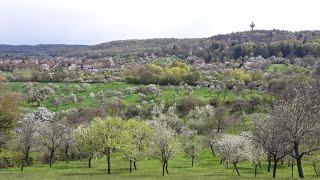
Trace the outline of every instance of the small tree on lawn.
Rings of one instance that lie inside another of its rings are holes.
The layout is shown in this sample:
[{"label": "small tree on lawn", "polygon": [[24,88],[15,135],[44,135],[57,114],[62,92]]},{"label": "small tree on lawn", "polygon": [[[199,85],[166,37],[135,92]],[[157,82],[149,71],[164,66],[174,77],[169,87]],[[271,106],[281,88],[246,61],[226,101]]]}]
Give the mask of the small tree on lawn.
[{"label": "small tree on lawn", "polygon": [[261,161],[265,158],[266,154],[265,151],[261,145],[262,144],[257,143],[254,139],[254,137],[250,134],[247,133],[243,135],[245,136],[247,140],[247,144],[246,149],[248,156],[248,160],[251,161],[254,166],[254,168],[255,178],[257,175],[257,167],[259,166],[261,170]]},{"label": "small tree on lawn", "polygon": [[36,137],[37,125],[35,121],[34,114],[32,113],[26,113],[22,118],[19,122],[18,120],[17,127],[14,129],[13,134],[13,140],[9,143],[13,146],[14,150],[17,150],[23,154],[23,157],[21,161],[21,169],[23,172],[24,166],[29,165],[29,159],[30,153],[34,150],[36,142]]},{"label": "small tree on lawn", "polygon": [[132,169],[132,162],[133,164],[134,169],[137,169],[136,165],[136,161],[143,156],[143,154],[147,151],[150,138],[152,134],[152,129],[147,125],[143,122],[131,119],[125,123],[125,128],[128,132],[131,137],[132,141],[131,143],[133,144],[134,149],[130,150],[126,150],[124,151],[127,159],[129,159],[130,169],[130,173]]},{"label": "small tree on lawn", "polygon": [[108,174],[111,174],[111,158],[113,154],[116,150],[119,150],[127,148],[126,145],[131,145],[130,141],[128,141],[128,137],[129,137],[128,133],[124,130],[124,124],[122,120],[122,119],[115,117],[108,117],[104,119],[102,119],[98,118],[94,120],[90,129],[92,135],[97,144],[97,148],[99,152],[107,157]]},{"label": "small tree on lawn", "polygon": [[64,153],[65,157],[66,164],[67,163],[69,163],[70,156],[70,152],[74,149],[74,137],[72,133],[73,132],[71,128],[70,127],[66,127],[64,132],[61,138],[60,150]]},{"label": "small tree on lawn", "polygon": [[[49,166],[51,167],[53,162],[55,153],[56,151],[59,147],[61,144],[63,134],[64,135],[66,128],[61,122],[59,122],[54,113],[51,112],[47,110],[43,109],[42,111],[37,111],[36,114],[36,121],[37,119],[40,121],[39,126],[39,136],[41,144],[41,146],[45,148],[48,151],[49,155]],[[43,112],[41,113],[37,115],[38,112]],[[42,113],[46,113],[47,114],[42,114]]]},{"label": "small tree on lawn", "polygon": [[274,163],[273,172],[273,178],[277,177],[276,176],[277,165],[278,161],[284,158],[291,150],[290,144],[286,141],[285,135],[283,130],[279,126],[275,126],[274,123],[280,119],[272,115],[271,115],[264,118],[265,117],[260,117],[256,116],[257,119],[254,120],[253,125],[253,136],[254,140],[258,142],[264,149],[268,154],[268,173],[270,170],[271,163],[271,159],[272,157]]},{"label": "small tree on lawn", "polygon": [[221,156],[222,160],[226,161],[227,165],[227,169],[228,167],[228,162],[232,162],[234,170],[236,171],[239,176],[240,176],[240,174],[237,167],[237,164],[241,161],[248,159],[248,153],[247,148],[246,150],[248,144],[246,138],[242,136],[228,135],[223,135],[222,138],[214,143],[213,146],[214,151],[218,153]]},{"label": "small tree on lawn", "polygon": [[177,151],[177,142],[173,133],[172,130],[168,129],[167,128],[162,126],[159,126],[155,128],[155,132],[153,137],[151,141],[152,154],[155,158],[159,159],[162,163],[162,174],[164,177],[165,173],[166,172],[169,176],[168,166],[168,162],[173,156]]},{"label": "small tree on lawn", "polygon": [[192,131],[186,131],[188,132],[184,132],[182,135],[186,137],[186,139],[183,145],[184,145],[184,151],[187,156],[191,158],[191,164],[192,168],[194,166],[194,162],[195,158],[199,155],[199,152],[201,148],[201,146],[196,136],[196,132]]},{"label": "small tree on lawn", "polygon": [[97,145],[93,135],[92,136],[91,130],[89,125],[86,124],[82,125],[81,125],[76,128],[73,133],[75,138],[75,143],[80,152],[88,156],[88,168],[91,168],[92,166],[91,161],[94,155],[97,150]]}]

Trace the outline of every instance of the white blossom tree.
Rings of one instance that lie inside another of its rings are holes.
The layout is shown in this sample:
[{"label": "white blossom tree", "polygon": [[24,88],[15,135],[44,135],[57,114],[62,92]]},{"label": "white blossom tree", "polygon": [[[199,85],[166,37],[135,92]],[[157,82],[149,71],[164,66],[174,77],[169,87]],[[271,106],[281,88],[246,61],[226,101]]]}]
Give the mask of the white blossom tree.
[{"label": "white blossom tree", "polygon": [[151,152],[153,156],[154,157],[158,159],[162,162],[162,174],[164,177],[165,173],[165,172],[169,175],[168,167],[168,163],[169,161],[174,155],[177,151],[177,147],[178,145],[173,132],[169,129],[166,128],[162,126],[159,126],[155,128],[155,132],[151,141]]},{"label": "white blossom tree", "polygon": [[279,126],[275,126],[275,122],[280,121],[282,120],[277,117],[272,115],[268,115],[267,117],[260,117],[256,116],[255,119],[256,118],[253,123],[253,136],[254,140],[260,144],[268,154],[268,172],[270,171],[271,161],[271,157],[274,163],[273,166],[273,178],[277,177],[276,176],[277,165],[278,161],[282,159],[291,151],[291,147],[290,145],[286,140],[285,133],[284,135],[284,130]]},{"label": "white blossom tree", "polygon": [[39,139],[41,143],[41,146],[45,148],[44,150],[46,150],[49,155],[49,166],[51,167],[53,162],[56,150],[59,148],[62,142],[62,138],[64,134],[66,131],[66,126],[60,122],[59,121],[58,116],[54,115],[56,114],[50,111],[45,108],[41,108],[40,110],[38,109],[35,113],[35,117],[36,121],[40,122],[39,125]]},{"label": "white blossom tree", "polygon": [[249,159],[249,153],[247,148],[248,144],[248,140],[243,136],[231,135],[224,135],[212,145],[215,152],[219,154],[222,159],[222,161],[226,161],[227,165],[227,169],[228,167],[228,162],[232,162],[234,170],[236,171],[239,176],[240,176],[240,174],[238,170],[237,165],[241,161]]},{"label": "white blossom tree", "polygon": [[34,113],[35,119],[36,121],[41,122],[53,122],[54,120],[55,113],[53,112],[52,112],[45,107],[39,107]]},{"label": "white blossom tree", "polygon": [[17,125],[13,132],[13,139],[10,143],[13,147],[16,150],[22,153],[23,157],[21,161],[21,169],[23,172],[24,166],[29,165],[29,158],[30,154],[36,147],[37,125],[36,120],[35,122],[35,117],[34,113],[27,113],[25,114],[24,114],[20,121],[18,121]]}]

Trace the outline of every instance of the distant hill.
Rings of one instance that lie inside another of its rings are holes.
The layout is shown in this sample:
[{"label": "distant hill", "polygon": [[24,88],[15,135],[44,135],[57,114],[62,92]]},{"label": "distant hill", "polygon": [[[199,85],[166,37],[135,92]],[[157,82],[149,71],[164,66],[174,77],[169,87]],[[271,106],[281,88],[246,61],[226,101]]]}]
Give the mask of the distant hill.
[{"label": "distant hill", "polygon": [[206,38],[177,39],[171,38],[136,40],[125,40],[115,41],[94,45],[67,45],[63,44],[41,45],[32,46],[28,45],[13,46],[11,45],[0,45],[0,57],[29,56],[37,56],[46,57],[50,56],[75,57],[100,58],[113,56],[126,58],[143,57],[154,55],[160,57],[174,55],[183,59],[189,56],[194,56],[205,59],[207,62],[216,61],[223,61],[229,59],[237,59],[246,56],[259,56],[268,57],[272,56],[293,57],[303,57],[307,55],[311,55],[316,57],[320,57],[320,31],[302,31],[296,32],[277,30],[257,30],[253,31],[240,32],[214,36]]},{"label": "distant hill", "polygon": [[89,47],[85,45],[75,45],[55,44],[42,44],[33,46],[29,45],[16,45],[18,46],[12,45],[0,45],[0,55],[5,56],[5,55],[12,56],[66,56],[66,55],[70,56],[74,55],[75,56],[80,55],[82,51],[83,52],[89,50]]}]

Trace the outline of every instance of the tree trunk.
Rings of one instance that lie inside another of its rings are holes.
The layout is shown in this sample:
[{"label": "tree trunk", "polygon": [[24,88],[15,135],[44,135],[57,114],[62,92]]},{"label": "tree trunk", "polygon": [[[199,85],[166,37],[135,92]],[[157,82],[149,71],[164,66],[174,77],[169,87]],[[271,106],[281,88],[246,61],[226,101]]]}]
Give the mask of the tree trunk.
[{"label": "tree trunk", "polygon": [[92,157],[89,157],[88,162],[88,168],[91,168],[91,163]]},{"label": "tree trunk", "polygon": [[111,166],[110,159],[110,155],[111,154],[107,155],[107,162],[108,168],[107,166],[108,170],[107,168],[108,174],[111,174]]},{"label": "tree trunk", "polygon": [[165,161],[163,161],[162,164],[162,176],[164,176],[165,170]]},{"label": "tree trunk", "polygon": [[303,170],[302,167],[302,163],[301,158],[303,158],[299,156],[296,160],[297,162],[297,166],[299,177],[300,178],[304,178]]},{"label": "tree trunk", "polygon": [[29,158],[29,150],[28,150],[25,155],[25,160],[26,166],[29,166],[30,165]]},{"label": "tree trunk", "polygon": [[137,169],[136,165],[136,161],[133,162],[134,169]]},{"label": "tree trunk", "polygon": [[236,163],[233,163],[234,171],[235,169],[238,175],[239,176],[240,176],[239,172],[237,168]]},{"label": "tree trunk", "polygon": [[21,162],[21,171],[25,170],[24,169],[25,159],[22,159]]},{"label": "tree trunk", "polygon": [[70,150],[66,149],[65,150],[66,162],[68,165],[69,161],[69,155],[68,151]]},{"label": "tree trunk", "polygon": [[192,156],[192,168],[194,165],[194,156]]},{"label": "tree trunk", "polygon": [[133,161],[129,160],[129,171],[131,174],[132,170],[132,162]]},{"label": "tree trunk", "polygon": [[271,166],[271,156],[269,152],[268,155],[268,165],[267,172],[270,172]]},{"label": "tree trunk", "polygon": [[165,168],[166,170],[166,172],[169,176],[168,167],[168,160],[166,160],[166,164]]},{"label": "tree trunk", "polygon": [[299,178],[304,178],[304,176],[302,166],[302,157],[299,152],[299,144],[298,142],[294,142],[294,147],[293,147],[296,160],[297,164],[298,174],[299,174]]},{"label": "tree trunk", "polygon": [[293,173],[294,165],[292,163],[291,167],[291,171],[293,171],[291,173],[293,179]]},{"label": "tree trunk", "polygon": [[314,163],[313,162],[313,166],[316,176],[317,178],[318,176],[318,172],[316,168],[316,164]]},{"label": "tree trunk", "polygon": [[277,168],[278,158],[277,160],[275,156],[274,158],[274,162],[273,171],[273,178],[277,177],[276,176],[276,172]]},{"label": "tree trunk", "polygon": [[50,153],[49,163],[49,167],[52,167],[52,163],[54,154],[54,151],[52,149]]},{"label": "tree trunk", "polygon": [[215,157],[214,149],[213,148],[212,144],[210,144],[210,148],[213,155]]},{"label": "tree trunk", "polygon": [[257,163],[255,166],[255,178],[257,174]]}]

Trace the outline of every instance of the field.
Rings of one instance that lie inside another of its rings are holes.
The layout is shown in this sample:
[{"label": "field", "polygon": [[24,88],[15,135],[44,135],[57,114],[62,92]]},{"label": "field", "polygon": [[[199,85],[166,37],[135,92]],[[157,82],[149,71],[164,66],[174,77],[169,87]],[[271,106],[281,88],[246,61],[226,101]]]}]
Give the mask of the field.
[{"label": "field", "polygon": [[[162,177],[161,170],[161,165],[160,161],[152,159],[151,160],[145,159],[137,162],[137,169],[129,173],[128,161],[124,160],[122,156],[118,155],[113,158],[111,166],[112,166],[111,175],[107,175],[106,164],[106,158],[96,159],[93,160],[93,166],[91,169],[87,168],[87,160],[77,161],[73,161],[68,164],[64,162],[56,162],[51,169],[47,165],[41,164],[35,165],[32,167],[26,167],[22,173],[19,168],[5,169],[0,169],[0,179],[60,179],[58,180],[67,179],[236,179],[254,179],[254,167],[248,162],[243,162],[238,164],[240,176],[233,172],[231,163],[229,165],[229,169],[225,169],[224,165],[220,164],[220,160],[219,157],[214,157],[209,150],[204,150],[196,160],[194,167],[191,167],[191,160],[180,154],[176,156],[169,163],[169,176]],[[283,165],[279,165],[277,172],[277,178],[284,179],[291,179],[291,167],[287,167],[287,162],[285,161]],[[257,177],[260,179],[271,179],[272,175],[272,172],[268,173],[266,164],[262,164],[262,169],[258,168]],[[305,165],[304,170],[307,179],[315,179],[316,177],[314,172],[311,166]],[[294,179],[298,179],[296,168],[294,165]]]},{"label": "field", "polygon": [[[40,106],[44,106],[53,111],[65,110],[73,108],[86,107],[94,107],[100,104],[101,99],[89,97],[91,93],[97,94],[101,91],[105,91],[110,90],[118,91],[133,87],[138,87],[138,85],[123,83],[125,82],[117,82],[115,83],[92,83],[89,88],[84,91],[79,92],[77,91],[71,91],[78,97],[83,96],[85,97],[83,101],[75,103],[63,103],[58,107],[53,106],[51,102],[54,97],[58,97],[62,94],[70,94],[70,92],[66,93],[64,89],[71,89],[78,84],[76,83],[50,83],[59,87],[57,91],[54,96],[49,97],[42,102]],[[209,88],[193,88],[193,95],[205,101],[215,98],[219,101],[233,101],[237,99],[236,92],[227,90],[224,98],[224,92],[219,92],[216,90],[212,90]],[[171,87],[159,86],[161,90],[160,96],[165,102],[169,103],[173,103],[180,98],[187,95],[188,93],[185,89],[181,89],[176,86]],[[122,101],[127,104],[139,104],[140,102],[138,93],[134,93],[130,94],[124,94]],[[7,84],[9,88],[24,95],[27,93],[24,87],[24,82],[8,82]],[[238,93],[243,95],[245,99],[249,99],[254,96],[262,98],[262,93],[245,89]],[[24,100],[21,107],[34,109],[37,108],[36,104],[28,103]],[[151,94],[146,94],[146,100],[151,100],[157,97],[155,94],[149,93]],[[36,87],[40,87],[47,86],[49,83],[37,83]],[[266,98],[272,98],[269,96],[263,96]]]},{"label": "field", "polygon": [[[198,158],[196,157],[195,166],[191,168],[191,160],[182,153],[177,154],[173,159],[169,161],[169,168],[170,176],[162,177],[160,161],[155,159],[144,159],[138,162],[138,169],[129,174],[129,162],[122,157],[119,153],[112,158],[112,174],[108,176],[106,168],[106,158],[94,159],[92,169],[87,168],[87,162],[85,159],[81,161],[71,161],[68,163],[59,161],[55,162],[51,169],[45,164],[39,162],[31,167],[26,167],[22,173],[19,168],[1,169],[0,172],[0,179],[110,179],[169,179],[232,179],[236,178],[245,179],[249,179],[254,178],[254,168],[250,162],[242,162],[237,165],[241,176],[238,177],[232,170],[232,163],[227,170],[220,162],[219,157],[214,157],[208,147],[204,147]],[[115,83],[93,83],[84,91],[78,91],[74,90],[75,83],[51,83],[58,88],[54,95],[50,96],[42,102],[40,106],[44,106],[53,111],[67,110],[72,108],[100,106],[100,99],[96,97],[94,98],[90,97],[91,93],[97,94],[101,91],[113,90],[118,91],[139,86],[132,84],[121,82]],[[235,91],[218,92],[217,90],[212,90],[208,88],[193,88],[193,95],[202,100],[207,102],[211,99],[216,99],[219,101],[233,101],[238,98]],[[160,97],[167,103],[174,103],[180,98],[188,94],[187,90],[174,86],[170,87],[164,86],[157,86],[161,90]],[[69,94],[64,89],[70,89],[77,97],[84,96],[84,101],[75,103],[69,102],[63,103],[58,107],[53,106],[51,102],[54,97],[59,97],[63,94]],[[122,99],[125,104],[133,104],[138,105],[140,102],[138,92],[132,93],[124,93]],[[245,89],[238,93],[245,99],[249,99],[253,97],[268,98],[273,98],[270,96],[264,96],[261,92]],[[279,166],[277,172],[277,177],[291,179],[291,168],[286,166],[286,162]],[[8,87],[14,91],[19,92],[25,97],[26,93],[23,82],[7,82]],[[231,126],[226,132],[233,134],[238,134],[245,130],[250,124],[250,120],[244,123],[239,125],[235,128]],[[258,169],[257,177],[268,179],[272,177],[272,173],[266,173],[267,165],[262,163],[262,169]],[[305,165],[304,170],[307,177],[315,177],[311,166]],[[23,109],[36,109],[37,105],[23,101],[22,105]],[[147,101],[156,99],[158,95],[150,93],[145,96]],[[36,88],[47,86],[50,84],[44,83],[36,83]],[[294,177],[298,177],[295,169],[294,171]],[[250,115],[247,115],[247,119],[250,119]],[[111,95],[107,100],[113,98]]]}]

